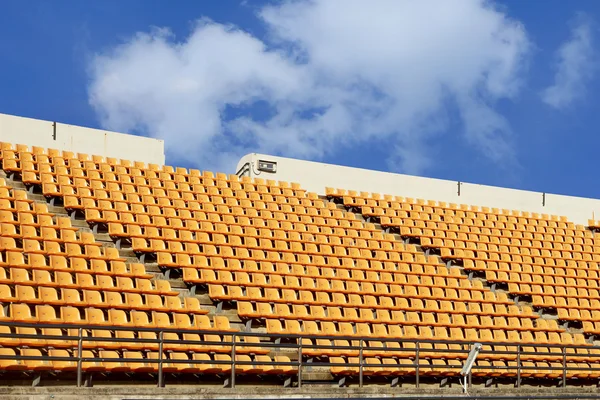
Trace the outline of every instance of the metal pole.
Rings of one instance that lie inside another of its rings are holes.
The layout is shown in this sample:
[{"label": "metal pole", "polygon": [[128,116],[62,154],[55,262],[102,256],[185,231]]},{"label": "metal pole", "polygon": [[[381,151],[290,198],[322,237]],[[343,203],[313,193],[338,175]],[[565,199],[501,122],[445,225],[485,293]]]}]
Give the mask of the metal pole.
[{"label": "metal pole", "polygon": [[420,380],[420,376],[419,378],[420,372],[420,368],[419,366],[420,362],[419,358],[420,354],[419,355],[420,351],[419,343],[420,342],[416,341],[416,355],[415,359],[416,365],[416,388],[419,388]]},{"label": "metal pole", "polygon": [[78,359],[77,364],[77,387],[81,387],[82,383],[82,330],[81,326],[78,330],[78,336],[79,334],[77,352]]},{"label": "metal pole", "polygon": [[231,388],[235,388],[235,376],[236,366],[235,362],[236,352],[236,346],[235,337],[236,339],[235,333],[231,336],[232,340],[232,344],[231,357],[232,362],[231,371]]},{"label": "metal pole", "polygon": [[299,338],[298,356],[298,360],[299,364],[298,367],[297,380],[298,388],[302,388],[302,369],[303,363],[302,359],[303,351],[302,344],[302,340],[303,339]]},{"label": "metal pole", "polygon": [[562,364],[563,368],[562,383],[562,387],[566,387],[566,349],[563,345],[562,350]]},{"label": "metal pole", "polygon": [[363,339],[360,339],[359,344],[359,387],[361,387],[362,389],[363,383]]},{"label": "metal pole", "polygon": [[163,365],[163,331],[159,331],[159,355],[158,376],[158,387],[164,387]]},{"label": "metal pole", "polygon": [[468,379],[468,387],[469,389],[472,388],[472,370],[469,370]]},{"label": "metal pole", "polygon": [[521,378],[521,347],[519,344],[517,347],[517,388],[520,388]]}]

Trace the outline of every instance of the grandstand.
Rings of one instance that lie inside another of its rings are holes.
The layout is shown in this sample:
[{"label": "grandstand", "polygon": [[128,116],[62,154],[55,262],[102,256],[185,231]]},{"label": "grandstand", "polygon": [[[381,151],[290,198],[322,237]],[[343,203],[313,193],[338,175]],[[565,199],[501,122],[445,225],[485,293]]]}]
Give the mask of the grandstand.
[{"label": "grandstand", "polygon": [[[123,135],[133,157],[123,157],[120,134],[61,128],[54,123],[3,116],[0,120],[0,321],[0,396],[14,394],[12,386],[35,387],[22,395],[94,395],[99,398],[217,396],[249,397],[275,393],[283,396],[370,397],[393,394],[457,395],[466,392],[483,396],[522,393],[593,395],[600,380],[600,267],[599,223],[594,220],[597,201],[367,171],[254,154],[243,157],[235,175],[166,166],[161,142]],[[65,132],[77,139],[54,140]],[[147,388],[129,389],[132,381]],[[91,144],[96,138],[106,145]]]}]

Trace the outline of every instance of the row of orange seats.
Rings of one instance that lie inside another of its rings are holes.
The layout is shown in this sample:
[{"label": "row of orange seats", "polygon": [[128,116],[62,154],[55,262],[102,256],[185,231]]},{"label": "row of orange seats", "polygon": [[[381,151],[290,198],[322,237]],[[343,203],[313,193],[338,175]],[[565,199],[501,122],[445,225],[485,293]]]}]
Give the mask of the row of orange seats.
[{"label": "row of orange seats", "polygon": [[[169,310],[177,311],[182,309],[181,300],[178,296],[170,296],[160,292],[127,292],[100,290],[96,287],[88,288],[79,287],[25,286],[36,282],[19,282],[14,288],[14,296],[6,285],[0,285],[0,300],[6,303],[11,302],[16,303],[85,306],[108,307],[147,310],[156,310],[160,311]],[[185,299],[185,308],[192,313],[207,313],[207,310],[201,309],[197,298],[190,297]]]},{"label": "row of orange seats", "polygon": [[[271,203],[283,205],[313,207],[335,209],[332,203],[324,202],[314,193],[309,193],[304,197],[296,197],[281,195],[275,195],[239,189],[234,191],[230,189],[222,188],[218,189],[196,185],[191,187],[180,184],[172,188],[167,188],[151,186],[137,186],[130,184],[125,184],[115,187],[111,183],[110,187],[99,187],[95,184],[85,185],[72,185],[69,180],[61,183],[54,184],[42,182],[42,190],[47,195],[51,195],[54,191],[58,197],[74,197],[81,201],[85,199],[108,200],[116,202],[141,203],[145,201],[151,201],[150,196],[157,202],[161,199],[207,202],[208,201],[219,204],[239,205],[242,200],[257,202]],[[148,199],[144,200],[147,195]]]},{"label": "row of orange seats", "polygon": [[504,249],[509,248],[508,252],[522,254],[527,251],[531,251],[535,249],[539,250],[543,249],[547,250],[572,251],[583,253],[596,253],[600,252],[600,246],[594,245],[592,240],[588,239],[589,244],[583,244],[565,243],[554,239],[542,240],[517,239],[491,240],[492,237],[474,234],[465,235],[461,235],[457,238],[442,238],[437,236],[433,237],[425,235],[420,237],[420,242],[422,246],[429,248],[455,247],[460,248],[477,249],[485,251],[497,251],[501,248]]},{"label": "row of orange seats", "polygon": [[275,240],[284,241],[289,243],[294,242],[324,244],[328,245],[389,250],[401,250],[416,253],[415,247],[403,243],[394,239],[392,235],[384,234],[370,233],[370,238],[362,238],[357,235],[353,236],[341,235],[339,231],[331,231],[327,234],[321,233],[290,231],[275,229],[267,229],[235,225],[227,227],[219,224],[220,231],[207,231],[203,229],[195,230],[182,227],[178,229],[168,226],[145,225],[137,223],[108,222],[108,231],[111,236],[121,236],[131,238],[135,237],[151,239],[155,238],[204,243],[213,242],[217,244],[232,244],[249,247],[255,247],[255,243],[245,243],[244,240],[260,240],[260,247],[273,247]]},{"label": "row of orange seats", "polygon": [[[414,284],[407,282],[407,276],[397,274],[398,280],[393,282],[383,282],[377,283],[349,278],[335,279],[306,276],[286,275],[281,275],[277,273],[268,273],[239,271],[235,272],[224,270],[215,271],[204,266],[204,269],[195,269],[187,268],[183,269],[184,281],[196,283],[220,283],[226,285],[241,285],[247,287],[256,287],[280,289],[292,289],[355,294],[390,294],[397,296],[411,298],[424,298],[435,297],[443,292],[437,289],[445,290],[449,288],[482,292],[486,295],[489,291],[477,280],[477,286],[467,279],[441,278],[432,279],[428,276],[423,276],[423,280]],[[488,294],[486,300],[491,301],[494,297]],[[408,275],[412,277],[418,279],[419,275]]]},{"label": "row of orange seats", "polygon": [[[567,218],[562,216],[525,212],[527,211],[492,208],[489,207],[463,204],[449,203],[432,200],[416,199],[405,197],[389,195],[382,195],[375,193],[348,191],[341,189],[326,188],[326,194],[328,198],[337,199],[342,199],[345,205],[352,206],[361,206],[365,205],[378,206],[385,208],[391,208],[393,203],[400,203],[410,205],[412,209],[421,211],[425,207],[456,210],[467,212],[481,212],[487,214],[491,214],[547,220],[566,222]],[[367,203],[374,200],[377,203]]]},{"label": "row of orange seats", "polygon": [[[503,296],[488,295],[475,297],[471,295],[482,292],[473,292],[465,290],[446,289],[447,297],[435,295],[414,297],[410,296],[402,297],[391,295],[344,293],[290,289],[232,286],[234,285],[223,286],[219,284],[209,284],[209,296],[215,301],[262,301],[266,298],[270,302],[277,303],[315,305],[336,305],[341,306],[349,304],[357,308],[364,308],[396,310],[410,310],[409,302],[418,306],[414,311],[419,311],[423,309],[423,301],[440,302],[440,308],[449,312],[462,313],[482,313],[481,309],[482,305],[490,304],[496,307],[515,304]],[[523,306],[527,314],[532,315],[531,309]]]},{"label": "row of orange seats", "polygon": [[[81,307],[38,304],[33,309],[29,304],[17,303],[11,304],[7,307],[8,315],[2,315],[0,320],[5,321],[52,324],[61,323],[66,324],[89,325],[93,327],[102,326],[149,327],[194,330],[237,331],[230,327],[228,318],[224,316],[213,316],[214,326],[205,312],[194,307],[198,304],[186,301],[184,306],[179,308],[179,312],[175,312],[175,308],[168,310],[135,309],[127,310],[120,310],[109,306],[105,309],[92,305],[88,306],[82,303]],[[11,328],[5,325],[6,329]]]},{"label": "row of orange seats", "polygon": [[[578,346],[584,346],[581,348],[568,348],[569,354],[600,356],[600,349],[591,346],[582,334],[572,334],[567,332],[514,330],[510,330],[486,328],[468,328],[439,326],[435,327],[424,326],[357,323],[355,327],[351,322],[341,322],[336,324],[328,321],[305,321],[285,320],[283,326],[280,320],[267,319],[267,332],[271,334],[304,335],[324,336],[333,337],[337,336],[344,337],[361,337],[379,344],[371,347],[383,347],[378,339],[395,339],[411,341],[426,340],[448,340],[471,343],[477,342],[501,344],[505,343],[529,345]],[[379,351],[383,354],[389,352],[386,347],[380,350],[371,349],[371,351]],[[416,347],[415,343],[407,343],[412,349]],[[423,348],[431,348],[433,344],[426,344]],[[556,352],[561,352],[560,348],[556,346]],[[388,346],[393,342],[385,342]],[[513,353],[510,357],[517,357]]]},{"label": "row of orange seats", "polygon": [[521,243],[524,240],[532,241],[535,240],[545,242],[559,242],[567,244],[589,245],[593,246],[595,242],[593,237],[590,232],[584,231],[573,231],[563,230],[561,234],[555,233],[560,230],[552,228],[547,228],[551,233],[544,232],[512,231],[505,229],[468,227],[450,224],[446,225],[442,223],[437,223],[434,227],[433,223],[428,223],[425,228],[405,227],[410,229],[412,235],[412,230],[420,232],[420,237],[426,237],[431,239],[438,238],[443,238],[463,240],[473,240],[480,239],[488,243],[509,245]]},{"label": "row of orange seats", "polygon": [[522,283],[521,284],[515,283],[508,283],[508,291],[514,294],[543,295],[559,297],[580,298],[584,300],[591,300],[591,301],[600,299],[600,294],[598,290],[590,289],[590,291],[581,287],[579,291],[576,287],[555,286],[553,283],[536,284]]},{"label": "row of orange seats", "polygon": [[[88,173],[83,170],[75,170],[74,174],[70,173],[67,167],[57,167],[56,171],[50,172],[22,171],[21,179],[25,185],[50,185],[55,184],[60,187],[66,186],[89,187],[99,189],[117,190],[121,185],[132,185],[141,187],[173,189],[180,188],[186,191],[191,187],[193,191],[212,193],[218,194],[215,190],[224,190],[253,192],[278,196],[302,198],[307,196],[306,191],[295,184],[290,186],[281,182],[277,185],[267,185],[257,182],[240,181],[236,179],[226,180],[179,175],[151,176],[109,173],[101,174],[97,171]],[[8,172],[20,172],[19,168],[11,170],[4,168]],[[316,193],[308,196],[316,200]]]},{"label": "row of orange seats", "polygon": [[441,248],[441,257],[445,259],[455,259],[488,260],[498,262],[513,262],[544,266],[553,266],[559,263],[566,263],[573,260],[578,261],[592,262],[596,263],[600,261],[595,253],[593,257],[589,254],[582,253],[560,252],[541,250],[537,256],[509,253],[485,251],[478,250],[476,251],[464,249],[448,248]]},{"label": "row of orange seats", "polygon": [[80,272],[85,273],[93,273],[97,275],[107,275],[120,276],[134,278],[144,278],[148,279],[154,276],[145,272],[144,264],[140,263],[131,263],[127,264],[123,261],[119,259],[89,259],[81,257],[68,257],[52,255],[47,257],[43,254],[26,254],[20,251],[22,249],[15,249],[11,251],[0,251],[0,268],[14,268],[34,270],[60,271],[74,273]]},{"label": "row of orange seats", "polygon": [[[195,268],[183,267],[173,264],[166,267],[181,268],[185,282],[204,283],[228,283],[235,282],[242,283],[246,286],[255,286],[281,288],[292,287],[303,288],[318,287],[326,291],[339,291],[332,289],[337,288],[342,292],[357,292],[357,284],[369,286],[365,293],[378,292],[372,285],[383,285],[390,284],[417,287],[421,286],[445,288],[450,287],[482,291],[487,291],[480,281],[469,281],[463,275],[461,278],[447,277],[443,270],[439,276],[433,277],[429,275],[407,275],[403,273],[380,273],[367,271],[366,276],[362,270],[356,270],[325,268],[309,268],[309,272],[301,273],[307,269],[302,265],[292,265],[292,269],[280,269],[268,271],[248,270],[242,268],[235,270],[214,268],[207,265],[199,265]],[[387,290],[394,293],[401,293],[401,289],[388,287]],[[159,256],[166,253],[159,253],[158,262],[159,266],[164,267]],[[346,273],[339,272],[336,276],[335,271],[342,271]],[[387,289],[379,288],[380,292]],[[446,267],[438,267],[442,269]]]},{"label": "row of orange seats", "polygon": [[403,310],[372,309],[337,306],[308,306],[297,304],[291,305],[279,303],[274,304],[263,302],[252,303],[240,300],[237,304],[238,315],[242,318],[247,319],[271,318],[276,317],[282,320],[313,321],[348,322],[395,325],[428,326],[442,326],[468,328],[480,328],[514,330],[522,330],[565,331],[559,327],[556,320],[537,319],[517,313],[511,316],[501,315],[493,310],[492,314],[452,314],[438,308],[411,311]]},{"label": "row of orange seats", "polygon": [[284,254],[284,262],[274,262],[267,260],[261,260],[230,258],[197,254],[158,252],[156,256],[161,258],[164,267],[197,268],[203,269],[207,266],[214,270],[245,271],[253,271],[283,275],[311,276],[316,277],[322,276],[331,277],[338,276],[342,278],[359,280],[392,282],[396,281],[405,283],[400,276],[394,277],[389,275],[396,272],[406,276],[406,283],[418,285],[413,275],[425,275],[433,277],[449,277],[459,279],[467,279],[458,268],[448,268],[436,262],[434,256],[417,255],[409,262],[403,262],[397,263],[388,261],[330,257],[326,260],[321,256],[315,256],[299,255],[291,258]]},{"label": "row of orange seats", "polygon": [[[500,271],[508,273],[512,271],[519,273],[554,276],[556,278],[561,277],[566,279],[568,278],[595,279],[600,269],[600,264],[593,262],[586,262],[582,260],[535,260],[541,262],[537,264],[518,262],[513,263],[478,260],[463,260],[464,269],[476,271]],[[551,265],[541,264],[542,261],[548,262]]]},{"label": "row of orange seats", "polygon": [[225,222],[229,224],[229,220],[244,220],[237,225],[266,226],[267,221],[271,220],[280,224],[287,223],[294,225],[300,224],[305,225],[321,226],[327,228],[339,228],[359,230],[363,229],[374,230],[368,225],[363,225],[362,221],[316,216],[291,214],[262,210],[235,208],[231,209],[227,208],[220,210],[210,203],[204,203],[202,210],[194,210],[167,208],[162,208],[158,206],[146,206],[140,205],[130,212],[113,209],[106,210],[92,209],[86,209],[86,220],[90,223],[96,221],[100,223],[106,223],[110,221],[120,221],[122,213],[146,214],[150,217],[159,216],[170,218],[194,219],[198,221]]},{"label": "row of orange seats", "polygon": [[[536,362],[526,361],[520,364],[515,361],[496,361],[478,360],[472,370],[472,375],[476,377],[501,377],[544,378],[554,380],[561,379],[563,375],[563,366],[561,362]],[[366,367],[362,370],[365,376],[393,377],[398,376],[414,376],[417,370],[414,366],[393,358],[379,358],[371,357],[365,359]],[[420,361],[419,375],[424,376],[433,376],[444,377],[459,376],[463,365],[457,360],[442,360],[434,359]],[[567,379],[595,379],[600,377],[600,371],[595,371],[590,368],[597,368],[596,364],[568,362],[566,374]],[[330,369],[335,376],[356,376],[359,372],[359,357],[350,357],[347,362],[342,357],[332,357],[330,361],[337,364]]]},{"label": "row of orange seats", "polygon": [[[96,354],[89,350],[85,350],[81,352],[84,360],[81,365],[83,372],[140,373],[157,373],[159,369],[159,359],[165,360],[162,366],[162,373],[219,374],[229,374],[231,370],[231,357],[226,354],[219,354],[171,352],[161,354],[155,351],[148,352],[101,350]],[[74,372],[78,367],[78,358],[75,354],[63,349],[50,349],[47,354],[37,349],[20,348],[22,349],[0,348],[0,355],[7,358],[0,360],[0,368],[7,371],[51,371]],[[287,375],[296,373],[296,369],[288,356],[276,356],[272,358],[265,355],[242,355],[235,356],[236,366],[236,374],[271,375]],[[280,363],[285,365],[273,365],[273,362]],[[28,359],[16,359],[20,356]]]},{"label": "row of orange seats", "polygon": [[419,232],[423,235],[425,230],[432,231],[433,236],[442,234],[442,231],[462,233],[485,234],[489,232],[490,236],[494,232],[494,236],[511,238],[513,234],[523,236],[529,236],[537,234],[547,234],[576,237],[575,236],[591,238],[590,233],[586,234],[583,229],[578,230],[563,228],[526,225],[519,225],[504,223],[494,223],[490,222],[473,224],[465,224],[449,222],[442,222],[394,218],[389,220],[382,218],[380,222],[382,226],[399,228],[401,233],[408,235],[415,234]]},{"label": "row of orange seats", "polygon": [[[177,296],[178,292],[172,290],[169,282],[164,280],[158,280],[153,283],[151,280],[142,278],[117,277],[113,281],[113,277],[109,275],[100,275],[96,276],[91,274],[63,272],[56,272],[55,280],[51,281],[45,281],[46,275],[39,274],[35,276],[44,280],[18,281],[19,285],[14,287],[14,295],[11,286],[6,284],[0,285],[0,296],[6,301],[15,301],[22,300],[32,297],[23,293],[35,292],[35,287],[58,287],[96,290],[122,292],[156,294],[171,296]],[[17,294],[20,289],[25,297],[19,298]]]},{"label": "row of orange seats", "polygon": [[578,309],[583,310],[598,310],[600,304],[600,300],[596,299],[584,299],[576,297],[569,297],[553,296],[545,293],[542,295],[532,295],[532,303],[534,307],[545,308],[564,308],[573,311]]},{"label": "row of orange seats", "polygon": [[[500,209],[496,212],[466,211],[459,208],[417,205],[405,202],[390,202],[383,205],[361,205],[360,208],[362,214],[366,216],[406,218],[416,220],[429,220],[449,222],[458,219],[458,221],[467,219],[473,221],[494,221],[504,223],[524,225],[537,225],[549,227],[557,227],[566,226],[573,229],[582,230],[582,226],[570,223],[566,218],[546,215],[546,217],[518,216],[514,216],[509,213],[500,213]],[[351,207],[356,206],[356,204],[350,202],[344,205]]]}]

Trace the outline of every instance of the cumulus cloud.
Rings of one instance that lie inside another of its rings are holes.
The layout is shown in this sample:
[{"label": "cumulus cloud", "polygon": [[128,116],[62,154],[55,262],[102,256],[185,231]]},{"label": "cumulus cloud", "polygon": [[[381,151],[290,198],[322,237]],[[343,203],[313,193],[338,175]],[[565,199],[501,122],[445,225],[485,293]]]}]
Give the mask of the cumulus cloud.
[{"label": "cumulus cloud", "polygon": [[580,13],[572,23],[571,38],[561,45],[556,54],[557,64],[556,71],[553,84],[544,90],[541,94],[542,100],[550,106],[559,109],[565,108],[585,96],[587,82],[592,78],[596,69],[596,57],[593,44],[593,25],[591,20],[586,16]]},{"label": "cumulus cloud", "polygon": [[523,26],[484,0],[468,0],[454,2],[423,0],[418,2],[394,0],[314,0],[310,1],[290,1],[264,7],[258,14],[268,33],[260,39],[236,27],[201,19],[187,38],[177,39],[165,28],[137,34],[118,47],[94,57],[91,67],[89,97],[105,128],[120,131],[134,131],[154,137],[165,139],[169,156],[197,163],[201,167],[231,171],[240,156],[248,152],[260,152],[312,159],[322,159],[353,147],[379,141],[389,144],[388,161],[391,169],[415,173],[421,172],[435,163],[428,144],[448,131],[450,110],[457,109],[464,126],[462,138],[494,161],[514,159],[509,124],[493,108],[498,100],[512,98],[518,94],[530,44]]}]

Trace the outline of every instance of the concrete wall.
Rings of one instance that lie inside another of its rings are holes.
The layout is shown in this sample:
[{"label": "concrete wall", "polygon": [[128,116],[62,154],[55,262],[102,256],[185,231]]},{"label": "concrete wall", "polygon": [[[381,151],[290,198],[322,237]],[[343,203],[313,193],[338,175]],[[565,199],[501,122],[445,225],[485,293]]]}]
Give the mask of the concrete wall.
[{"label": "concrete wall", "polygon": [[[568,217],[570,221],[580,224],[587,224],[587,219],[600,219],[600,200],[504,188],[468,183],[420,177],[354,168],[253,153],[242,157],[237,166],[238,172],[248,163],[253,167],[249,169],[249,176],[299,183],[307,190],[321,194],[325,194],[325,188],[329,187],[394,195],[455,203],[543,213]],[[277,173],[260,172],[257,168],[259,159],[277,162]]]},{"label": "concrete wall", "polygon": [[[439,388],[440,385],[423,379],[418,389],[409,381],[398,387],[392,387],[388,384],[371,383],[367,380],[363,388],[359,388],[355,380],[352,387],[338,387],[334,384],[304,385],[300,388],[284,388],[280,385],[267,385],[256,381],[243,385],[238,384],[235,388],[219,388],[216,384],[212,387],[202,386],[199,378],[197,384],[187,385],[168,384],[163,388],[156,388],[149,384],[143,386],[133,377],[130,382],[116,381],[105,386],[77,388],[72,382],[70,386],[43,386],[39,387],[13,386],[0,387],[0,400],[120,400],[124,399],[151,400],[159,400],[220,399],[224,400],[275,399],[300,400],[305,399],[365,399],[380,400],[396,398],[403,398],[412,400],[446,398],[451,400],[498,398],[523,400],[533,398],[540,400],[549,399],[591,399],[597,397],[598,389],[594,388],[591,381],[586,383],[569,382],[567,387],[535,386],[523,386],[517,389],[511,388],[511,384],[500,384],[498,388],[492,387],[486,388],[476,381],[468,395],[463,394],[458,378],[451,378],[448,383],[449,387]],[[42,384],[46,383],[42,377]]]},{"label": "concrete wall", "polygon": [[0,141],[31,146],[36,146],[104,156],[163,165],[165,162],[164,141],[145,137],[88,128],[60,123],[56,123],[56,137],[54,138],[55,127],[53,122],[0,114]]}]

